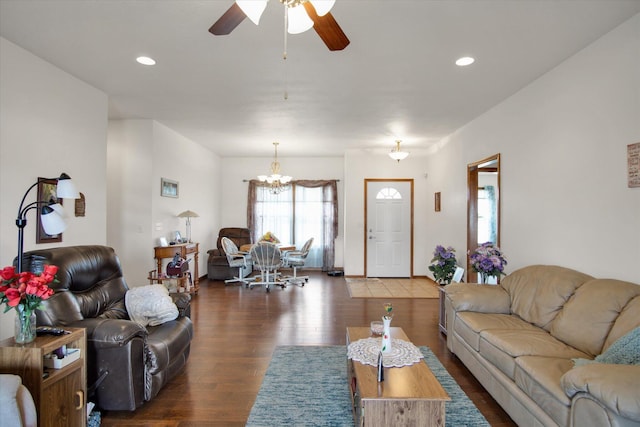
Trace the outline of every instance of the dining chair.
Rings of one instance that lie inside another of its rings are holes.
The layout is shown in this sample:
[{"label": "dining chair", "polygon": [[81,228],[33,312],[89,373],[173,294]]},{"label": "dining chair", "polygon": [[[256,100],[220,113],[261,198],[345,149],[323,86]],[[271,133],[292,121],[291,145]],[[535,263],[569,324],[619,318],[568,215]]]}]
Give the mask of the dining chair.
[{"label": "dining chair", "polygon": [[305,265],[307,256],[315,238],[313,238],[308,239],[299,251],[295,250],[285,252],[283,256],[283,267],[289,268],[293,268],[293,276],[287,276],[284,278],[287,282],[301,286],[303,286],[309,280],[309,276],[298,276],[297,271],[298,267],[302,267]]},{"label": "dining chair", "polygon": [[222,237],[221,242],[227,258],[230,267],[238,268],[238,276],[235,276],[231,279],[224,280],[225,284],[234,283],[247,284],[253,280],[253,278],[244,278],[244,272],[246,268],[251,261],[251,253],[241,252],[233,241],[227,237]]},{"label": "dining chair", "polygon": [[270,242],[261,241],[252,246],[250,253],[254,266],[260,270],[260,276],[254,278],[254,280],[248,285],[251,289],[256,286],[265,286],[266,291],[269,292],[272,285],[279,286],[282,288],[286,288],[286,282],[280,278],[280,274],[278,270],[282,265],[282,257],[280,249],[274,244]]}]

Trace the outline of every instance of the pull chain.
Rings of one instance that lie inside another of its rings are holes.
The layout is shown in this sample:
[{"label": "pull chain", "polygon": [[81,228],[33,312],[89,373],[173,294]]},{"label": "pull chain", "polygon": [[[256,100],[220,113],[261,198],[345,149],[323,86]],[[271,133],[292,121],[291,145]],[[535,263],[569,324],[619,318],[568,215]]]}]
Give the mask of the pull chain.
[{"label": "pull chain", "polygon": [[286,59],[287,61],[287,41],[288,37],[287,33],[288,23],[288,8],[285,2],[284,7],[284,50],[283,54],[284,68],[284,100],[288,100],[288,86],[287,65]]}]

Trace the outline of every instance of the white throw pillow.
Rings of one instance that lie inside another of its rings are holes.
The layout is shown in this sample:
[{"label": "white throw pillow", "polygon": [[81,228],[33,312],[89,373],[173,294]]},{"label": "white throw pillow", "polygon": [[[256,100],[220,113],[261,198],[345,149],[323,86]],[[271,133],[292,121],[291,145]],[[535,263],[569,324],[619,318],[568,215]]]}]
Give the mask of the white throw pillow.
[{"label": "white throw pillow", "polygon": [[169,295],[169,293],[165,286],[157,284],[132,288],[128,290],[125,296],[125,303],[130,319],[143,326],[155,326],[176,319],[179,314],[177,307]]}]

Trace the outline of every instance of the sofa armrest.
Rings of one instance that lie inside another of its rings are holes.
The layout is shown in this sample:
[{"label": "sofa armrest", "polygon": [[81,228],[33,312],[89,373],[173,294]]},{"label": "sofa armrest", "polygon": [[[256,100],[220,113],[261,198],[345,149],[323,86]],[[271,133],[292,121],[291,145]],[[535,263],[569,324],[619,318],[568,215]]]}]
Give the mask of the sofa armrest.
[{"label": "sofa armrest", "polygon": [[211,249],[206,252],[210,255],[208,256],[225,256],[219,249],[215,248],[216,249]]},{"label": "sofa armrest", "polygon": [[565,373],[561,379],[561,385],[567,396],[571,398],[582,392],[587,393],[612,412],[628,419],[640,421],[640,393],[638,393],[638,384],[640,384],[640,365],[627,365],[591,363],[583,366],[576,367]]},{"label": "sofa armrest", "polygon": [[500,286],[494,285],[481,285],[456,283],[447,286],[444,288],[452,308],[456,311],[470,311],[486,313],[490,313],[511,314],[509,294]]}]

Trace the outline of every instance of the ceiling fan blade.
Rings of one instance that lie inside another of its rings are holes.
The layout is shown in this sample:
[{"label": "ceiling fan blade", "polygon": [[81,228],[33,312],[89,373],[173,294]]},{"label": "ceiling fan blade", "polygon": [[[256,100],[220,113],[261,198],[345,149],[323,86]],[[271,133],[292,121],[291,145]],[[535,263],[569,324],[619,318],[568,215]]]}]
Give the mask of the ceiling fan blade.
[{"label": "ceiling fan blade", "polygon": [[332,13],[328,13],[323,16],[318,16],[314,7],[310,2],[305,2],[303,4],[310,18],[314,23],[314,29],[319,36],[331,51],[343,50],[350,42],[346,35],[331,14]]},{"label": "ceiling fan blade", "polygon": [[210,27],[209,32],[215,35],[228,35],[246,18],[245,14],[239,6],[234,2],[232,6]]}]

